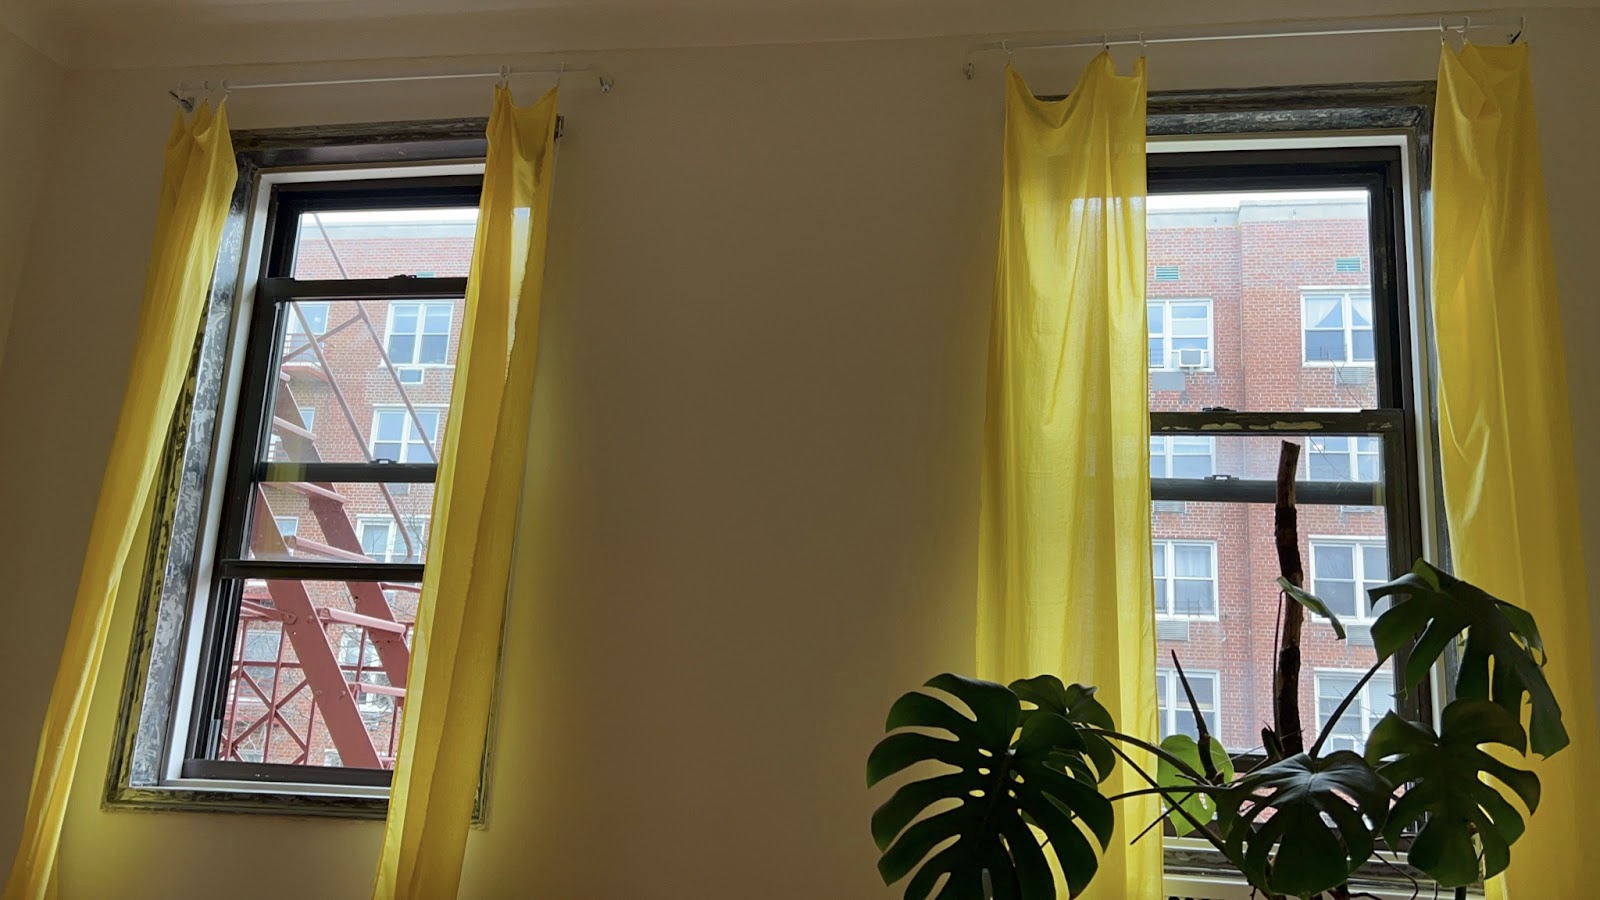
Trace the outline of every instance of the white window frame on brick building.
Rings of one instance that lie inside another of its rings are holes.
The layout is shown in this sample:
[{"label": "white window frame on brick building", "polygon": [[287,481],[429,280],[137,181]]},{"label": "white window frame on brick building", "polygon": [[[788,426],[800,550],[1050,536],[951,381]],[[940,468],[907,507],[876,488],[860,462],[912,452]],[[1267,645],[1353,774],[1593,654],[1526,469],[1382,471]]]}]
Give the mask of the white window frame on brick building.
[{"label": "white window frame on brick building", "polygon": [[1377,482],[1382,480],[1382,438],[1366,436],[1307,436],[1305,443],[1306,472],[1308,480],[1332,482]]},{"label": "white window frame on brick building", "polygon": [[[375,461],[387,460],[400,463],[436,463],[431,447],[437,447],[442,436],[441,427],[446,406],[432,404],[415,404],[410,408],[400,405],[374,405],[370,434],[369,451]],[[398,455],[381,455],[380,445],[398,445]],[[394,429],[386,427],[385,422],[400,422],[400,435],[398,440],[391,437]],[[428,434],[426,422],[432,421],[432,434]],[[419,429],[417,420],[422,420],[423,426]]]},{"label": "white window frame on brick building", "polygon": [[[1211,540],[1192,540],[1173,538],[1153,540],[1152,545],[1153,577],[1157,618],[1188,621],[1217,621],[1219,617],[1218,544]],[[1178,586],[1180,582],[1209,584],[1211,612],[1207,613],[1174,613],[1177,602]],[[1177,574],[1178,547],[1205,549],[1209,574],[1202,576]]]},{"label": "white window frame on brick building", "polygon": [[[1212,300],[1208,298],[1149,298],[1147,302],[1147,330],[1151,348],[1149,368],[1153,371],[1192,371],[1209,372],[1214,370],[1214,314]],[[1203,309],[1203,317],[1173,318],[1174,309]],[[1202,321],[1204,334],[1199,334],[1200,328],[1187,327],[1182,335],[1177,333],[1179,321],[1189,326]],[[1156,365],[1155,346],[1160,341],[1161,363]],[[1203,340],[1203,347],[1187,346]],[[1174,346],[1177,341],[1183,341],[1185,346]],[[1158,309],[1160,320],[1159,329],[1156,322]]]},{"label": "white window frame on brick building", "polygon": [[[1389,581],[1387,540],[1380,536],[1311,536],[1308,541],[1309,554],[1306,563],[1309,591],[1333,607],[1327,592],[1330,586],[1349,586],[1352,592],[1353,609],[1346,613],[1343,608],[1333,610],[1343,621],[1355,623],[1371,623],[1386,607],[1374,609],[1367,591]],[[1351,561],[1351,577],[1330,577],[1327,572],[1326,554],[1348,551]],[[1382,550],[1382,560],[1374,564],[1369,564],[1368,550]]]},{"label": "white window frame on brick building", "polygon": [[[1367,738],[1380,719],[1394,708],[1393,681],[1389,671],[1379,670],[1361,689],[1358,696],[1340,719],[1340,727],[1333,731],[1323,748],[1324,755],[1339,750],[1363,752]],[[1332,713],[1366,673],[1366,670],[1317,668],[1314,673],[1314,696],[1317,728],[1319,735]]]},{"label": "white window frame on brick building", "polygon": [[[286,356],[309,345],[313,338],[319,338],[327,332],[331,307],[330,302],[308,301],[299,301],[290,305],[290,310],[285,320],[284,352]],[[310,328],[309,334],[306,329],[308,324]],[[300,319],[304,315],[304,322]]]},{"label": "white window frame on brick building", "polygon": [[[1157,691],[1160,737],[1164,739],[1174,734],[1183,733],[1196,737],[1198,729],[1193,732],[1179,729],[1179,716],[1192,717],[1193,713],[1176,668],[1157,667]],[[1192,688],[1196,689],[1196,704],[1211,735],[1219,740],[1221,736],[1221,681],[1219,672],[1208,670],[1196,670],[1185,667],[1184,674]],[[1206,703],[1199,687],[1204,682],[1210,687],[1210,704]]]},{"label": "white window frame on brick building", "polygon": [[[1376,364],[1376,350],[1369,350],[1364,358],[1358,358],[1357,343],[1361,334],[1365,333],[1367,346],[1374,347],[1375,336],[1372,292],[1369,287],[1301,287],[1302,341],[1302,362],[1305,367],[1360,366],[1372,367]],[[1337,333],[1342,336],[1342,357],[1313,356],[1311,352],[1311,337],[1313,333],[1331,334]],[[1338,326],[1311,327],[1311,303],[1333,300],[1340,314]],[[1367,325],[1356,326],[1355,315],[1358,302],[1365,302]]]},{"label": "white window frame on brick building", "polygon": [[[1205,478],[1215,474],[1216,445],[1213,437],[1176,435],[1170,436],[1152,435],[1150,441],[1150,463],[1152,478]],[[1196,460],[1204,460],[1203,465],[1195,465]]]},{"label": "white window frame on brick building", "polygon": [[[398,368],[435,368],[449,365],[448,344],[454,328],[453,319],[456,304],[452,301],[394,301],[387,304],[387,317],[384,339],[384,346],[392,363]],[[416,330],[399,330],[397,323],[401,310],[416,309]],[[423,351],[426,338],[436,338],[443,346],[442,354],[429,353],[430,357],[438,355],[437,359],[423,359]],[[412,352],[408,355],[394,353],[396,337],[410,337]],[[436,329],[441,312],[444,324],[442,332]]]},{"label": "white window frame on brick building", "polygon": [[[412,520],[404,523],[406,531],[412,539],[412,552],[409,557],[394,516],[361,516],[356,521],[357,534],[363,549],[375,562],[388,563],[423,563],[427,532],[427,516],[406,517]],[[380,529],[383,535],[381,542],[368,539]]]}]

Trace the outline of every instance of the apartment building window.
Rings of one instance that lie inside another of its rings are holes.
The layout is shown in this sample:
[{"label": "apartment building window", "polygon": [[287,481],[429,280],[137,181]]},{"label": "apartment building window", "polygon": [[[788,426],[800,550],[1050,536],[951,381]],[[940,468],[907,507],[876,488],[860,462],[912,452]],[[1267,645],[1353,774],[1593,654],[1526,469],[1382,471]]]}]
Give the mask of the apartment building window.
[{"label": "apartment building window", "polygon": [[1195,370],[1210,370],[1213,341],[1212,302],[1208,299],[1168,300],[1151,300],[1148,304],[1149,363],[1151,369],[1166,370],[1186,369]]},{"label": "apartment building window", "polygon": [[1210,734],[1217,735],[1221,733],[1218,703],[1219,694],[1219,673],[1185,669],[1184,674],[1193,693],[1195,702],[1192,707],[1175,668],[1157,667],[1157,682],[1160,734],[1162,738],[1177,734],[1185,734],[1198,739],[1199,731],[1193,709],[1198,708]]},{"label": "apartment building window", "polygon": [[388,306],[387,345],[390,360],[398,366],[444,365],[448,359],[454,303],[421,302],[417,303],[393,303]]},{"label": "apartment building window", "polygon": [[1152,436],[1150,442],[1152,478],[1168,478],[1198,479],[1210,477],[1215,471],[1215,440],[1209,437],[1179,436]]},{"label": "apartment building window", "polygon": [[1372,365],[1376,357],[1372,295],[1368,290],[1307,290],[1302,294],[1304,362],[1308,365]]},{"label": "apartment building window", "polygon": [[1381,438],[1354,436],[1307,437],[1305,445],[1306,466],[1309,480],[1339,482],[1378,482],[1380,475],[1382,451]]},{"label": "apartment building window", "polygon": [[420,408],[413,406],[374,409],[372,416],[371,439],[371,455],[374,461],[405,463],[431,463],[435,461],[442,409],[435,407]]},{"label": "apartment building window", "polygon": [[[1395,706],[1392,677],[1386,672],[1379,672],[1361,689],[1356,699],[1338,719],[1324,748],[1324,753],[1340,750],[1363,752],[1368,737],[1375,726]],[[1317,669],[1314,676],[1317,712],[1316,720],[1319,733],[1326,725],[1340,704],[1360,682],[1365,671]]]},{"label": "apartment building window", "polygon": [[1175,618],[1215,618],[1217,614],[1217,545],[1213,542],[1168,540],[1153,542],[1153,565],[1157,615]]},{"label": "apartment building window", "polygon": [[1367,591],[1391,580],[1387,545],[1382,541],[1344,540],[1313,537],[1309,542],[1310,556],[1308,567],[1309,589],[1325,601],[1331,610],[1343,619],[1361,622],[1372,620],[1385,609],[1386,605],[1373,606]]},{"label": "apartment building window", "polygon": [[313,337],[321,337],[328,331],[329,303],[317,302],[301,302],[294,305],[286,315],[285,330],[285,359],[294,359],[311,356],[310,352],[304,352],[311,342]]},{"label": "apartment building window", "polygon": [[359,535],[362,552],[374,561],[388,563],[420,562],[424,557],[424,543],[427,526],[427,518],[411,516],[398,523],[394,517],[364,517],[359,522]]},{"label": "apartment building window", "polygon": [[[1307,141],[1296,147],[1150,154],[1147,244],[1151,259],[1185,266],[1185,282],[1210,291],[1203,321],[1231,337],[1220,345],[1208,341],[1211,379],[1188,379],[1177,388],[1157,364],[1171,365],[1169,304],[1186,300],[1152,302],[1150,403],[1154,589],[1159,667],[1176,654],[1187,672],[1239,672],[1209,684],[1225,748],[1246,755],[1261,747],[1260,726],[1272,718],[1271,652],[1240,669],[1240,657],[1270,646],[1281,606],[1272,515],[1282,443],[1300,445],[1296,490],[1306,584],[1352,621],[1367,621],[1378,611],[1366,607],[1364,589],[1394,576],[1422,553],[1416,401],[1400,147],[1328,148]],[[1354,670],[1377,662],[1370,640],[1341,642],[1326,624],[1312,618],[1304,631],[1306,659],[1337,659]],[[1407,715],[1425,716],[1425,698],[1419,689],[1399,701]],[[1309,683],[1302,695],[1302,722],[1315,722],[1317,695]],[[1341,257],[1363,259],[1362,271],[1329,271]],[[1168,679],[1157,698],[1165,710],[1178,700]],[[1353,363],[1362,367],[1354,378],[1322,367]],[[1321,288],[1333,275],[1365,283]]]}]

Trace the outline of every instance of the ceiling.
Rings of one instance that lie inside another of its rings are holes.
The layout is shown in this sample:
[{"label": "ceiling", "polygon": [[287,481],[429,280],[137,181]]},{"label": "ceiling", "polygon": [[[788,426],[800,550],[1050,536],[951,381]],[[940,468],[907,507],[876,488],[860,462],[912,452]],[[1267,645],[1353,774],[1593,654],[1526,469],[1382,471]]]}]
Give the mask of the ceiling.
[{"label": "ceiling", "polygon": [[[373,58],[412,54],[425,47],[443,54],[574,51],[648,47],[753,44],[1040,32],[1149,31],[1206,25],[1316,20],[1330,17],[1328,0],[1216,0],[1202,5],[1189,0],[0,0],[0,22],[58,61],[73,67],[226,64]],[[1438,16],[1441,10],[1466,13],[1506,9],[1493,0],[1345,0],[1330,14],[1342,17]],[[1568,0],[1562,7],[1600,7],[1600,0]]]}]

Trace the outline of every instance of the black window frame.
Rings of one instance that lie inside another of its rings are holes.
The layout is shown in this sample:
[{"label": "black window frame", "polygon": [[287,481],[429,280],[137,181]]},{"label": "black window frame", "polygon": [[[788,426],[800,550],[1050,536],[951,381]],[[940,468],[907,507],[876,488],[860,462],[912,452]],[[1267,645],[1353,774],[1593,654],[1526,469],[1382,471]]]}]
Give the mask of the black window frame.
[{"label": "black window frame", "polygon": [[[1183,435],[1302,438],[1318,436],[1378,437],[1381,441],[1382,477],[1376,482],[1300,480],[1296,482],[1297,502],[1302,505],[1367,506],[1384,509],[1391,578],[1403,573],[1424,552],[1424,539],[1414,369],[1417,357],[1411,324],[1410,261],[1405,224],[1407,205],[1402,148],[1387,145],[1364,147],[1297,147],[1290,149],[1236,150],[1150,153],[1148,163],[1148,194],[1167,194],[1359,189],[1369,193],[1370,272],[1376,357],[1372,365],[1378,407],[1354,412],[1321,412],[1297,410],[1239,411],[1211,408],[1200,411],[1150,413],[1152,437]],[[1268,480],[1151,478],[1152,501],[1272,504],[1275,500],[1276,484]],[[1432,705],[1427,682],[1396,697],[1396,709],[1411,719],[1430,721]],[[1404,652],[1395,664],[1404,667]]]},{"label": "black window frame", "polygon": [[267,209],[264,250],[246,332],[234,428],[219,459],[226,459],[220,514],[213,526],[217,541],[197,670],[193,674],[195,692],[188,731],[183,736],[182,778],[256,783],[387,787],[392,779],[391,770],[244,762],[218,759],[245,579],[421,584],[423,563],[305,561],[294,559],[249,559],[249,545],[257,485],[278,482],[328,482],[386,484],[434,484],[437,479],[437,462],[289,463],[270,461],[271,411],[291,304],[298,301],[357,302],[365,300],[458,300],[466,295],[467,278],[400,276],[377,279],[302,280],[291,276],[302,213],[348,210],[415,209],[479,207],[483,176],[477,174],[341,181],[291,182],[272,185]]}]

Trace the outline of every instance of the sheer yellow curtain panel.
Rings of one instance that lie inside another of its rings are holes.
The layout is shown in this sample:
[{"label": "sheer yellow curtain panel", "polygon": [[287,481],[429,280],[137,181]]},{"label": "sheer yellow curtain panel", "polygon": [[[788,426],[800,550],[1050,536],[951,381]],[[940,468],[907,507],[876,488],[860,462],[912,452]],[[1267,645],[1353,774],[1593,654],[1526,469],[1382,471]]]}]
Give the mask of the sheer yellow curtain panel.
[{"label": "sheer yellow curtain panel", "polygon": [[1490,889],[1491,896],[1521,900],[1593,896],[1600,885],[1600,840],[1595,839],[1594,811],[1600,808],[1600,782],[1590,769],[1600,750],[1591,677],[1590,594],[1584,563],[1562,332],[1526,45],[1488,47],[1469,44],[1458,52],[1447,46],[1441,59],[1434,150],[1435,257],[1434,294],[1438,354],[1441,463],[1455,574],[1527,609],[1537,618],[1549,660],[1545,671],[1561,705],[1572,746],[1532,767],[1542,781],[1541,804],[1512,852],[1512,866]]},{"label": "sheer yellow curtain panel", "polygon": [[489,145],[452,408],[445,432],[434,512],[434,549],[426,565],[416,628],[403,727],[374,899],[438,900],[456,896],[481,767],[505,606],[517,511],[523,476],[537,353],[548,212],[555,153],[557,93],[554,89],[530,107],[514,107],[509,87],[497,87],[487,134]]},{"label": "sheer yellow curtain panel", "polygon": [[[978,665],[980,676],[1003,682],[1044,673],[1099,688],[1099,697],[1124,731],[1154,740],[1156,732],[1154,609],[1152,596],[1145,282],[1146,80],[1143,58],[1130,77],[1119,76],[1108,51],[1094,59],[1066,100],[1038,101],[1018,73],[1007,70],[1002,209],[989,358],[980,538]],[[1153,835],[1130,846],[1128,842],[1160,814],[1154,799],[1136,798],[1120,805],[1118,831],[1086,898],[1158,897],[1161,889],[1161,844]],[[1122,765],[1105,788],[1111,793],[1144,786]]]},{"label": "sheer yellow curtain panel", "polygon": [[54,895],[53,878],[62,827],[121,576],[152,491],[211,286],[220,240],[237,174],[224,108],[201,107],[188,123],[179,114],[167,141],[154,244],[125,394],[101,488],[65,642],[43,726],[21,840],[5,889],[4,900],[35,900]]}]

